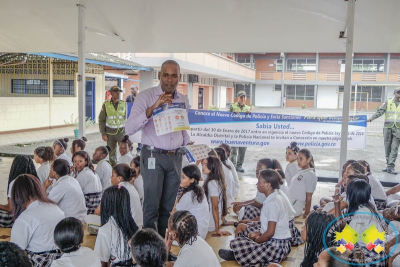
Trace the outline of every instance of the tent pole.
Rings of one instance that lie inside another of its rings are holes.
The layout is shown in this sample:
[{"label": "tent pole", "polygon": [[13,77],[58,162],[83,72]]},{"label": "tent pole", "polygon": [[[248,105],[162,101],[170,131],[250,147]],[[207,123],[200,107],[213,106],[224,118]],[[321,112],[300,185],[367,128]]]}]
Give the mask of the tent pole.
[{"label": "tent pole", "polygon": [[85,70],[85,6],[77,4],[79,11],[78,26],[78,109],[79,131],[79,136],[81,137],[85,135],[85,125],[86,121],[85,110],[85,88],[86,83]]},{"label": "tent pole", "polygon": [[341,135],[340,160],[339,179],[341,179],[341,168],[345,162],[347,157],[347,145],[348,127],[349,117],[350,103],[351,81],[352,77],[353,53],[353,45],[354,25],[355,3],[356,0],[348,0],[347,25],[346,24],[347,31],[346,46],[345,69],[344,91],[343,102],[342,120]]}]

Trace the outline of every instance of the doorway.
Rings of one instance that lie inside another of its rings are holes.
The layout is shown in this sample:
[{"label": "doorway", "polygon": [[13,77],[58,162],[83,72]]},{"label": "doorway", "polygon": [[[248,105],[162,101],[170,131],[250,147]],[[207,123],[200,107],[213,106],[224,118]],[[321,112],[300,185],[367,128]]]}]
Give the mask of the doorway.
[{"label": "doorway", "polygon": [[86,118],[90,118],[91,120],[95,121],[96,117],[95,112],[95,78],[87,77],[86,80],[85,100],[86,101],[85,106],[85,112]]}]

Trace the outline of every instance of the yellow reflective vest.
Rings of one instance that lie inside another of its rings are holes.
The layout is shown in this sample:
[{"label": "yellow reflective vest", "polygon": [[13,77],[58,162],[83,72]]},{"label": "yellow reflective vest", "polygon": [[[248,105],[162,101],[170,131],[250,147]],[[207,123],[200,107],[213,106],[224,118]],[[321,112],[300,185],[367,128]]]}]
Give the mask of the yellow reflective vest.
[{"label": "yellow reflective vest", "polygon": [[251,110],[251,107],[245,104],[242,106],[239,105],[239,103],[233,103],[232,105],[231,103],[230,111],[233,112],[246,112]]},{"label": "yellow reflective vest", "polygon": [[118,105],[116,110],[111,102],[112,101],[107,101],[103,104],[105,104],[106,112],[106,126],[113,129],[117,129],[116,133],[106,133],[112,135],[113,135],[117,134],[118,130],[118,129],[123,128],[125,127],[126,119],[126,103],[122,100],[118,102]]},{"label": "yellow reflective vest", "polygon": [[397,119],[397,115],[398,117],[400,114],[400,104],[396,106],[396,105],[393,99],[388,99],[387,105],[385,113],[385,117],[384,128],[392,128],[394,125],[396,128],[400,128],[400,123]]}]

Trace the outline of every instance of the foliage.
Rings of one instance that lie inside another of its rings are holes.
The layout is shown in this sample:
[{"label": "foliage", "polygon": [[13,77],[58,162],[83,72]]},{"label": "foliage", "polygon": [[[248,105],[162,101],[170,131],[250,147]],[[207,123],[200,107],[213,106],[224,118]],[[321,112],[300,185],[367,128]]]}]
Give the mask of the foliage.
[{"label": "foliage", "polygon": [[[71,116],[69,120],[64,120],[64,123],[67,125],[74,125],[75,129],[78,129],[79,127],[79,119],[77,116],[74,120],[74,114],[71,114]],[[87,129],[90,126],[95,124],[94,120],[88,117],[86,117],[85,121],[85,125]]]}]

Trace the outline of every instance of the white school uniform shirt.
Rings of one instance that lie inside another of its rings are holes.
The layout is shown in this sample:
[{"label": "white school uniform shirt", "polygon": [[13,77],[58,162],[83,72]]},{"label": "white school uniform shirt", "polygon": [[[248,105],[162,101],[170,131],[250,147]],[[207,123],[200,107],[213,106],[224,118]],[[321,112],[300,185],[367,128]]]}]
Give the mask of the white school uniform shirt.
[{"label": "white school uniform shirt", "polygon": [[104,191],[109,187],[111,186],[112,166],[104,159],[102,159],[97,165],[95,170],[100,179],[102,186],[102,191]]},{"label": "white school uniform shirt", "polygon": [[83,194],[87,194],[94,193],[102,192],[102,188],[100,179],[97,174],[93,172],[90,168],[86,167],[77,175],[76,179],[81,187],[83,192]]},{"label": "white school uniform shirt", "polygon": [[141,175],[140,175],[135,179],[134,184],[134,186],[137,191],[138,192],[141,204],[142,205],[143,205],[144,195],[143,179]]},{"label": "white school uniform shirt", "polygon": [[227,200],[227,206],[229,207],[234,201],[234,192],[235,190],[233,176],[231,170],[229,170],[223,163],[222,165],[223,169],[225,178],[226,186],[227,186],[226,190]]},{"label": "white school uniform shirt", "polygon": [[201,203],[197,202],[197,197],[193,198],[194,191],[189,191],[182,195],[179,201],[176,205],[176,210],[178,211],[182,210],[186,210],[195,216],[197,222],[199,235],[205,240],[208,230],[210,217],[209,219],[209,205],[205,196],[205,194]]},{"label": "white school uniform shirt", "polygon": [[101,262],[99,258],[95,252],[89,248],[85,247],[80,247],[78,250],[70,253],[64,253],[58,260],[54,260],[52,263],[51,267],[79,267],[83,266],[88,267],[101,267]]},{"label": "white school uniform shirt", "polygon": [[293,205],[297,202],[297,205],[301,205],[304,207],[306,203],[306,193],[313,193],[316,189],[317,181],[317,177],[314,172],[312,168],[308,168],[310,169],[301,170],[294,176],[289,186],[289,196],[291,201]]},{"label": "white school uniform shirt", "polygon": [[55,227],[61,220],[65,218],[64,213],[57,205],[48,203],[40,202],[37,200],[31,203],[20,215],[15,221],[11,230],[11,237],[10,242],[17,244],[20,248],[34,252],[42,252],[56,249],[53,236]]},{"label": "white school uniform shirt", "polygon": [[230,160],[231,159],[227,159],[226,161],[227,165],[229,165],[231,167],[231,171],[233,176],[234,186],[234,198],[235,198],[239,195],[240,189],[240,183],[238,175],[236,169],[234,165]]},{"label": "white school uniform shirt", "polygon": [[285,173],[285,180],[287,181],[288,187],[290,184],[292,179],[300,170],[300,168],[298,166],[297,161],[293,161],[295,162],[290,163],[286,166]]},{"label": "white school uniform shirt", "polygon": [[220,267],[221,265],[216,255],[208,243],[202,238],[198,236],[196,240],[190,245],[186,243],[181,249],[174,264],[174,267],[201,267],[205,266],[210,267]]},{"label": "white school uniform shirt", "polygon": [[67,175],[59,178],[55,183],[53,188],[50,192],[48,196],[51,200],[55,202],[65,214],[66,217],[73,217],[83,221],[87,213],[86,203],[81,187],[76,179]]},{"label": "white school uniform shirt", "polygon": [[130,197],[131,213],[134,220],[138,227],[141,228],[143,225],[143,213],[139,195],[134,186],[128,182],[120,182],[119,185],[121,185],[127,189],[129,193]]},{"label": "white school uniform shirt", "polygon": [[38,169],[37,168],[37,173],[39,180],[40,178],[41,184],[45,184],[44,183],[48,177],[50,172],[50,168],[51,166],[50,162],[47,161],[40,165]]},{"label": "white school uniform shirt", "polygon": [[371,194],[374,199],[387,200],[386,192],[385,191],[382,185],[376,177],[375,177],[371,174],[370,173],[367,177],[369,178],[369,183],[371,187]]},{"label": "white school uniform shirt", "polygon": [[[116,263],[121,261],[125,261],[131,259],[131,257],[127,241],[124,240],[122,231],[118,227],[113,217],[110,217],[109,221],[105,224],[99,228],[98,234],[96,240],[94,250],[97,255],[102,262],[107,262],[111,259],[111,263]],[[124,250],[124,244],[127,248],[127,253],[123,254]],[[119,252],[117,254],[117,246]]]},{"label": "white school uniform shirt", "polygon": [[124,163],[130,166],[131,160],[132,162],[133,157],[129,151],[128,153],[123,156],[120,157],[118,161],[118,164],[123,163]]},{"label": "white school uniform shirt", "polygon": [[222,212],[223,202],[221,189],[218,184],[216,180],[213,180],[208,183],[207,188],[208,186],[208,193],[209,213],[209,224],[208,231],[216,231],[214,219],[212,212],[212,206],[211,197],[218,197],[219,218],[219,224],[222,224],[221,216]]},{"label": "white school uniform shirt", "polygon": [[261,234],[268,230],[268,222],[271,221],[276,222],[275,234],[271,238],[278,239],[286,239],[291,238],[291,234],[289,229],[289,225],[288,214],[286,210],[283,202],[282,197],[275,192],[272,192],[266,199],[263,204],[263,208],[261,210],[260,220],[261,222]]},{"label": "white school uniform shirt", "polygon": [[70,166],[74,166],[73,165],[71,157],[67,156],[67,155],[65,152],[63,153],[59,156],[58,155],[57,159],[62,159],[67,160]]},{"label": "white school uniform shirt", "polygon": [[[261,193],[258,191],[257,191],[255,199],[255,201],[259,203],[259,204],[263,204],[263,203],[266,199],[266,198],[265,194]],[[284,182],[284,184],[280,185],[280,190],[281,190],[285,193],[289,200],[290,200],[289,191],[287,184],[285,180],[283,180]]]}]

